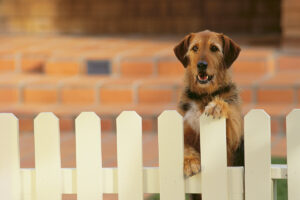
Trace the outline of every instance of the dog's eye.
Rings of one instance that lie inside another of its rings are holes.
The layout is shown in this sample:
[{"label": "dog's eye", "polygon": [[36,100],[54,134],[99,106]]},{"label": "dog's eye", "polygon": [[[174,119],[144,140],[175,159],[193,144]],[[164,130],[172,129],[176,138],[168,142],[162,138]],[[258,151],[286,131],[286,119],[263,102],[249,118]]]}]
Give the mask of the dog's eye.
[{"label": "dog's eye", "polygon": [[198,49],[198,48],[196,45],[192,47],[192,49],[195,53]]},{"label": "dog's eye", "polygon": [[212,52],[215,52],[219,50],[218,47],[217,47],[214,45],[212,45],[210,49]]}]

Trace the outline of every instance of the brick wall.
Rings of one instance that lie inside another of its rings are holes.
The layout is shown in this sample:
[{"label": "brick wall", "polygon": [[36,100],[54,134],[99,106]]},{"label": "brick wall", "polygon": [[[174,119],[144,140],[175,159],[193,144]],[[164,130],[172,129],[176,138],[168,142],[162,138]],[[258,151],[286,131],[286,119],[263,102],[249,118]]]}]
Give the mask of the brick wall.
[{"label": "brick wall", "polygon": [[283,0],[282,9],[282,18],[281,22],[283,38],[283,41],[285,45],[299,45],[300,43],[300,1],[298,0]]},{"label": "brick wall", "polygon": [[0,0],[0,27],[2,31],[17,32],[51,32],[74,33],[89,33],[93,34],[102,33],[145,33],[150,34],[154,33],[165,34],[184,33],[209,28],[217,31],[241,33],[276,33],[280,32],[280,0],[267,0],[263,1],[257,0],[184,0],[153,0],[149,1],[129,0],[22,0]]}]

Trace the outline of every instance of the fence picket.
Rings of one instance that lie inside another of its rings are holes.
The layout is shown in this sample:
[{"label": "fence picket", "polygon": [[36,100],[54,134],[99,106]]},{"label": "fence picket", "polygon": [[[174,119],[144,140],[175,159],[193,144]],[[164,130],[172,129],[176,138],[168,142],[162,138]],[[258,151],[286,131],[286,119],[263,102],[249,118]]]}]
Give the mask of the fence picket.
[{"label": "fence picket", "polygon": [[102,165],[101,142],[101,130],[100,119],[95,113],[91,112],[83,112],[77,117],[75,121],[76,145],[76,156],[77,178],[77,196],[78,200],[102,200],[102,188],[103,186],[101,182],[102,178]]},{"label": "fence picket", "polygon": [[136,112],[132,111],[124,111],[118,116],[117,121],[117,140],[118,174],[118,180],[119,200],[143,200],[143,174],[142,151],[142,119]]},{"label": "fence picket", "polygon": [[202,189],[202,196],[203,200],[228,200],[227,171],[227,163],[226,130],[226,126],[225,119],[215,120],[210,117],[204,116],[206,115],[201,115],[200,120],[200,143],[201,155]]},{"label": "fence picket", "polygon": [[264,110],[256,109],[250,111],[245,117],[244,129],[245,151],[245,200],[271,200],[272,193],[271,164],[271,138],[270,121],[270,117]]},{"label": "fence picket", "polygon": [[158,131],[159,153],[159,160],[160,182],[160,200],[183,200],[185,197],[185,190],[183,170],[184,147],[183,122],[182,116],[176,111],[165,111],[158,117]]},{"label": "fence picket", "polygon": [[12,114],[4,113],[0,115],[0,129],[1,127],[0,136],[0,145],[2,150],[0,152],[0,189],[1,199],[19,200],[20,198],[20,167],[19,144],[19,140],[18,119]]},{"label": "fence picket", "polygon": [[300,166],[300,133],[299,135],[300,129],[300,109],[295,109],[290,113],[288,114],[286,123],[287,135],[287,153],[288,175],[288,199],[291,200],[295,200],[299,199],[300,195],[299,184],[300,186],[300,170],[299,172]]},{"label": "fence picket", "polygon": [[59,122],[58,118],[52,113],[40,113],[34,120],[34,132],[35,154],[36,180],[36,196],[38,200],[60,200],[61,198],[62,183],[61,182],[62,178],[61,173],[60,145]]}]

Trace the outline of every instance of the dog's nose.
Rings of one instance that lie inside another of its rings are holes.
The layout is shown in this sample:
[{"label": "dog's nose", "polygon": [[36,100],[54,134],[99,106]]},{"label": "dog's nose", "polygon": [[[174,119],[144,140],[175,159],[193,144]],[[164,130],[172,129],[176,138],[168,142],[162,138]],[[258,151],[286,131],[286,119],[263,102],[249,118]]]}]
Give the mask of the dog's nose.
[{"label": "dog's nose", "polygon": [[201,71],[202,71],[206,70],[207,66],[208,65],[206,61],[199,61],[197,64],[198,69]]}]

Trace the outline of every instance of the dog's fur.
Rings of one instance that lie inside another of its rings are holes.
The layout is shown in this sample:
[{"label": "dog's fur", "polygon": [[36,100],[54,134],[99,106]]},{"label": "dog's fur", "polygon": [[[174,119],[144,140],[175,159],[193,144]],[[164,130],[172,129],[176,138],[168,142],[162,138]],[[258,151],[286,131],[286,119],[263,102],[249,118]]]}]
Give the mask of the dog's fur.
[{"label": "dog's fur", "polygon": [[[239,93],[236,85],[232,82],[231,73],[229,69],[240,53],[240,47],[230,38],[223,34],[207,31],[188,34],[174,49],[175,55],[185,68],[184,88],[179,105],[179,111],[184,117],[184,141],[185,145],[184,158],[184,173],[186,177],[192,176],[201,170],[200,163],[199,124],[198,120],[200,115],[204,113],[215,118],[226,117],[227,151],[228,165],[231,166],[243,163],[237,162],[238,157],[237,152],[241,152],[243,133],[243,122],[242,118]],[[203,61],[207,63],[207,68],[204,70],[197,66],[198,61]],[[193,199],[201,199],[201,195],[194,195]]]}]

